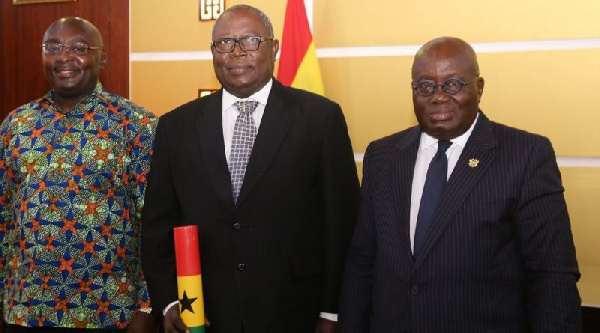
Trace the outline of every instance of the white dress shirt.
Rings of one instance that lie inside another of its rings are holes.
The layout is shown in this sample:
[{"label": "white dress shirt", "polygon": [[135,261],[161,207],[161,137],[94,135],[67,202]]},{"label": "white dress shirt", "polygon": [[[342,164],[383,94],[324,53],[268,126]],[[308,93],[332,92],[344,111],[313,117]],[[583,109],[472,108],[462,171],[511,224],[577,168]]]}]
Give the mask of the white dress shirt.
[{"label": "white dress shirt", "polygon": [[[414,171],[411,194],[410,223],[410,233],[411,249],[414,254],[414,238],[417,222],[417,218],[420,206],[421,199],[428,169],[431,161],[437,152],[438,140],[422,131]],[[452,144],[446,152],[448,163],[448,168],[447,179],[449,179],[468,140],[479,117],[479,112],[475,120],[467,131],[460,136],[451,140]]]},{"label": "white dress shirt", "polygon": [[224,89],[223,88],[222,101],[222,119],[223,133],[225,145],[225,153],[228,164],[229,162],[233,137],[234,127],[239,111],[235,106],[235,102],[250,100],[260,102],[252,114],[257,130],[259,129],[273,82],[272,78],[264,87],[247,98],[241,99],[233,95]]}]

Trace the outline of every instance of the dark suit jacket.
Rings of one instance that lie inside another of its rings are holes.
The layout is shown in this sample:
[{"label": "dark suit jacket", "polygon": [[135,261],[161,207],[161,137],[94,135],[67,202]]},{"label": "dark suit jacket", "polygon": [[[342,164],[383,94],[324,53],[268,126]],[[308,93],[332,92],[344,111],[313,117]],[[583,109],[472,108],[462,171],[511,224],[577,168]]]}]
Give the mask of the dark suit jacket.
[{"label": "dark suit jacket", "polygon": [[210,332],[226,332],[239,333],[243,323],[245,333],[313,332],[320,311],[336,313],[344,261],[358,211],[359,187],[355,163],[346,124],[339,105],[312,93],[286,87],[274,80],[237,203],[233,202],[222,131],[222,91],[186,104],[163,116],[158,126],[143,215],[143,266],[154,308],[158,311],[177,298],[172,228],[178,225],[198,224],[205,307],[207,317],[211,323]]},{"label": "dark suit jacket", "polygon": [[357,227],[349,250],[340,305],[340,322],[342,333],[361,332],[529,332],[576,332],[580,330],[580,298],[575,285],[579,275],[566,204],[554,152],[548,139],[489,121],[482,113],[445,188],[420,256],[413,259],[410,246],[409,223],[412,179],[421,132],[418,126],[371,143],[365,155],[361,207]]}]

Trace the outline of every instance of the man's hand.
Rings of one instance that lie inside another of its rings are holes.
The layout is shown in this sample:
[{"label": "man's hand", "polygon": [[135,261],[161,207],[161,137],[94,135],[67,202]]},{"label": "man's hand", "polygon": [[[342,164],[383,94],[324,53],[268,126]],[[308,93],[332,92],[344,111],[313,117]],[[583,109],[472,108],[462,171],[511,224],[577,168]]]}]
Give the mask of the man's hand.
[{"label": "man's hand", "polygon": [[319,318],[315,329],[315,333],[335,333],[338,331],[337,328],[337,322],[322,318]]},{"label": "man's hand", "polygon": [[150,314],[138,311],[127,328],[127,333],[158,333],[158,326],[155,322]]},{"label": "man's hand", "polygon": [[174,305],[167,311],[164,317],[163,325],[164,327],[165,333],[180,333],[184,332],[189,333],[189,331],[187,327],[184,323],[179,313],[179,305]]}]

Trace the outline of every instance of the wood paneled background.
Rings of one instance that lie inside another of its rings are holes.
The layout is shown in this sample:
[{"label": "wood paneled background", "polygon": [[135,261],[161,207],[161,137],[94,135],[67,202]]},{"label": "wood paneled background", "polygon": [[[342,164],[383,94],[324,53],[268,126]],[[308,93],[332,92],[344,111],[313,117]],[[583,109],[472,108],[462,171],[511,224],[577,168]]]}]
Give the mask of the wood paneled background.
[{"label": "wood paneled background", "polygon": [[100,79],[105,89],[125,97],[129,95],[129,0],[79,0],[75,2],[61,2],[14,5],[12,0],[1,0],[0,5],[0,116],[1,120],[12,110],[19,106],[44,95],[50,88],[44,75],[41,60],[41,47],[43,35],[48,26],[58,18],[66,16],[79,16],[89,20],[98,27],[102,34],[105,52],[108,56],[107,66],[101,70]]}]

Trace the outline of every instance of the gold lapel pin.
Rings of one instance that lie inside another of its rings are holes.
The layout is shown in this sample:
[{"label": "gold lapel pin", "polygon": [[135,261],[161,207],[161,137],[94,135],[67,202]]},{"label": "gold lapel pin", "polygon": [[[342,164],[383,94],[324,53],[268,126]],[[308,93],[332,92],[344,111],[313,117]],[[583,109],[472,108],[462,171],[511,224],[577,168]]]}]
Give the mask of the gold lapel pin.
[{"label": "gold lapel pin", "polygon": [[469,167],[474,168],[478,166],[479,162],[479,160],[475,158],[470,158],[472,159],[469,159],[468,163]]}]

